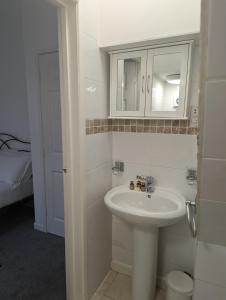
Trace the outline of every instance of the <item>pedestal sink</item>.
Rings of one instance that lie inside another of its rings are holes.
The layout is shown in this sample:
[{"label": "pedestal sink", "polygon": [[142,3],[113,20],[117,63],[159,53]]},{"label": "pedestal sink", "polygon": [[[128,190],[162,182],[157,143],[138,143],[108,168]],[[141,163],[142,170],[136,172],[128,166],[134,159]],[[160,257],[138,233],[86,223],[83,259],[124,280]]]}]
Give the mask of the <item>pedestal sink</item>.
[{"label": "pedestal sink", "polygon": [[134,243],[133,272],[132,297],[133,300],[154,300],[156,281],[157,253],[158,251],[158,228],[168,226],[177,222],[184,217],[186,212],[185,205],[185,198],[177,192],[163,188],[157,186],[153,193],[149,194],[145,192],[130,191],[127,184],[112,189],[105,195],[105,204],[114,215],[133,225]]}]

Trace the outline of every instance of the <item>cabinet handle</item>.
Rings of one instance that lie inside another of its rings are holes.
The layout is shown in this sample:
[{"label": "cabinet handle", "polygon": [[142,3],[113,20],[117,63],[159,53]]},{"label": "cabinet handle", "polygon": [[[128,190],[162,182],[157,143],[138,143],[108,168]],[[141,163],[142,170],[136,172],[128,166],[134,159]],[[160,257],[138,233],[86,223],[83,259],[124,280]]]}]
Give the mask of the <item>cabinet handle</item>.
[{"label": "cabinet handle", "polygon": [[145,76],[143,74],[142,79],[142,93],[144,93],[144,82]]},{"label": "cabinet handle", "polygon": [[148,75],[147,86],[147,91],[149,95],[150,89],[150,74]]}]

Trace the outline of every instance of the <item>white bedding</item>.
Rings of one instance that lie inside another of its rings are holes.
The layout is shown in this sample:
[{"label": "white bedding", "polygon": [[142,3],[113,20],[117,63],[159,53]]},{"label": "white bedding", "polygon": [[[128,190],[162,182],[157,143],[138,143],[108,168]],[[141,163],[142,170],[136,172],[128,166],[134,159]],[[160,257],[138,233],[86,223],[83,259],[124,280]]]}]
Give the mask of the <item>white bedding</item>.
[{"label": "white bedding", "polygon": [[30,153],[24,152],[20,152],[12,150],[7,150],[9,151],[0,151],[0,182],[6,183],[11,185],[13,187],[17,187],[20,183],[24,181],[24,177],[25,178],[29,179],[31,177],[32,173],[31,162],[31,158]]},{"label": "white bedding", "polygon": [[10,150],[8,151],[0,151],[0,208],[21,200],[33,194],[32,174],[32,170],[30,153],[19,152]]},{"label": "white bedding", "polygon": [[4,207],[18,201],[22,200],[27,197],[33,194],[33,185],[32,178],[24,183],[22,183],[18,186],[16,188],[12,188],[12,186],[8,184],[0,182],[0,208]]}]

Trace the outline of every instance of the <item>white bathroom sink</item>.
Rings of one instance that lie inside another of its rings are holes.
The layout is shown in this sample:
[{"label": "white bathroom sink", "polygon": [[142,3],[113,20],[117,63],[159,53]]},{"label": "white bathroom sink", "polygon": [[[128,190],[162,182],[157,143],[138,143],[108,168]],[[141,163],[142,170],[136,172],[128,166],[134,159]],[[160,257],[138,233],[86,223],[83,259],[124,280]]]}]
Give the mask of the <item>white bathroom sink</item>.
[{"label": "white bathroom sink", "polygon": [[142,192],[132,191],[128,188],[128,184],[111,189],[105,196],[105,203],[114,216],[118,217],[131,224],[133,228],[133,273],[132,296],[132,300],[154,300],[156,285],[156,277],[158,249],[158,237],[159,227],[168,226],[175,223],[185,216],[186,211],[185,204],[185,198],[175,191],[163,188],[156,187],[154,192],[149,194]]},{"label": "white bathroom sink", "polygon": [[107,193],[105,197],[105,203],[109,209],[114,215],[119,217],[129,223],[134,225],[141,226],[147,226],[162,227],[170,225],[175,223],[179,220],[184,217],[186,212],[185,203],[185,198],[181,195],[175,191],[170,190],[163,188],[157,187],[153,193],[148,194],[145,192],[130,191],[127,185],[119,186],[114,188]]}]

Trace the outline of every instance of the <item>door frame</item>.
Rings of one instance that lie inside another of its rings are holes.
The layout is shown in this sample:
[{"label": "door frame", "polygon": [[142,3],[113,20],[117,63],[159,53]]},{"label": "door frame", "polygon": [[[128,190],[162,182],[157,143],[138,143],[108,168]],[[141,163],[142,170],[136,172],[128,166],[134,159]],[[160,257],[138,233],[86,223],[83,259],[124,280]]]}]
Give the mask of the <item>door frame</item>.
[{"label": "door frame", "polygon": [[66,269],[66,278],[67,300],[82,300],[87,298],[86,293],[86,281],[85,254],[86,252],[84,220],[84,191],[85,165],[84,161],[85,121],[83,105],[80,99],[79,88],[79,74],[78,29],[78,0],[45,0],[57,7],[58,11],[58,28],[59,50],[60,81],[61,99],[62,129],[63,157],[63,169],[68,170],[64,174],[64,185],[65,247]]}]

